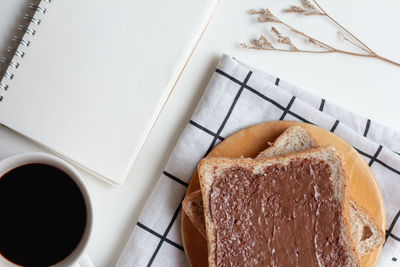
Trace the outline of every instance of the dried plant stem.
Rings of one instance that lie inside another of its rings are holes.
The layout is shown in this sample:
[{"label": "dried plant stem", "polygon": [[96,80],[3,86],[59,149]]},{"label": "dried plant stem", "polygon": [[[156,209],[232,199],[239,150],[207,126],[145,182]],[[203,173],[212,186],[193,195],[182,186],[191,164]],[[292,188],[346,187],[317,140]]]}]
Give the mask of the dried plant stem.
[{"label": "dried plant stem", "polygon": [[376,58],[392,64],[400,67],[400,63],[394,61],[384,57],[380,56],[376,54],[372,57],[375,57]]},{"label": "dried plant stem", "polygon": [[[400,63],[394,61],[387,58],[381,56],[376,53],[371,49],[363,42],[349,31],[337,21],[332,17],[320,6],[316,0],[312,0],[314,4],[318,7],[321,12],[335,24],[348,34],[350,36],[354,39],[366,49],[368,50],[370,54],[368,55],[364,55],[364,56],[378,59],[400,67]],[[337,52],[348,54],[357,55],[361,56],[363,54],[353,53],[351,52],[338,50]]]},{"label": "dried plant stem", "polygon": [[294,52],[311,53],[321,54],[326,53],[332,53],[332,51],[324,51],[308,50],[304,50],[300,49],[296,50],[291,50],[275,48],[261,48],[249,47],[245,47],[249,49],[266,50],[274,51],[285,52]]},{"label": "dried plant stem", "polygon": [[317,53],[338,53],[369,58],[375,58],[400,67],[400,63],[381,56],[376,53],[332,17],[318,4],[317,0],[311,0],[314,4],[314,5],[308,0],[301,0],[302,6],[304,7],[294,6],[290,6],[290,8],[282,10],[285,13],[295,13],[308,16],[311,15],[318,15],[327,17],[332,22],[340,29],[339,34],[342,39],[360,50],[360,52],[353,52],[336,48],[326,43],[300,31],[281,20],[271,13],[269,9],[251,10],[250,14],[255,15],[260,15],[257,20],[261,22],[275,23],[280,24],[288,29],[295,34],[304,38],[311,44],[316,45],[323,50],[310,50],[300,49],[296,47],[288,36],[283,36],[275,27],[271,27],[271,30],[277,42],[288,46],[289,48],[286,49],[274,47],[265,36],[261,36],[259,40],[252,40],[253,47],[242,43],[242,47],[250,49],[267,50],[290,52]]},{"label": "dried plant stem", "polygon": [[318,50],[302,50],[304,49],[293,50],[274,48],[261,48],[249,47],[242,45],[244,47],[250,49],[255,49],[266,50],[284,52],[295,52],[310,53],[321,54],[334,53],[338,53],[350,55],[363,57],[370,58],[375,58],[392,64],[400,67],[400,63],[396,62],[384,57],[380,56],[376,54],[366,54],[347,51],[338,49],[328,50],[316,51]]},{"label": "dried plant stem", "polygon": [[311,39],[315,41],[319,44],[332,52],[336,49],[325,43],[310,36],[296,29],[291,26],[280,20],[280,23],[288,28],[293,32],[298,34],[308,39]]},{"label": "dried plant stem", "polygon": [[332,17],[320,6],[316,0],[312,0],[313,2],[323,14],[325,16],[344,31],[358,42],[363,46],[372,54],[377,54],[371,49],[363,42],[349,31]]},{"label": "dried plant stem", "polygon": [[337,50],[331,52],[334,52],[351,55],[365,57],[370,58],[374,58],[385,61],[386,62],[397,66],[400,67],[400,63],[396,62],[384,57],[378,55],[374,53],[375,54],[367,54],[352,52],[347,51],[343,50],[340,50],[336,49]]},{"label": "dried plant stem", "polygon": [[320,45],[325,48],[329,50],[335,50],[334,48],[329,45],[310,36],[294,28],[281,20],[275,16],[271,13],[269,11],[269,16],[271,16],[272,17],[274,22],[281,24],[285,26],[291,30],[291,31],[300,35],[308,39],[311,39],[315,41]]},{"label": "dried plant stem", "polygon": [[352,45],[368,53],[370,53],[370,51],[369,51],[364,47],[360,44],[353,40],[351,40],[344,35],[343,32],[339,31],[339,35],[342,39],[346,41]]}]

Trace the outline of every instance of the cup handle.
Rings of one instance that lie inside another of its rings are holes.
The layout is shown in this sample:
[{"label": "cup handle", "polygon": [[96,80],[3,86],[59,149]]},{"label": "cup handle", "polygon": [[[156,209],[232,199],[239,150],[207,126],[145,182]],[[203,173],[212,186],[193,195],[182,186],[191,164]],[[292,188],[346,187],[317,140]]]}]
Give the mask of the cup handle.
[{"label": "cup handle", "polygon": [[73,267],[94,267],[94,265],[91,260],[87,253],[83,253],[79,259],[78,263],[73,265]]}]

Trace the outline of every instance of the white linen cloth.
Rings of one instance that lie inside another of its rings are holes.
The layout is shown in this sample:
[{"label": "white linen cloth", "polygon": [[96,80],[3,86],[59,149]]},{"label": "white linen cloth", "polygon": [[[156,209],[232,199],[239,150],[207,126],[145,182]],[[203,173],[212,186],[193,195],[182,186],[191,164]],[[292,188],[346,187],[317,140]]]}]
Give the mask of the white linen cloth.
[{"label": "white linen cloth", "polygon": [[393,266],[400,261],[400,196],[400,156],[396,153],[400,152],[400,134],[375,122],[348,111],[277,78],[247,66],[233,58],[225,55],[220,62],[199,104],[176,146],[153,192],[150,197],[116,266],[187,266],[180,235],[180,226],[181,204],[185,191],[199,160],[207,154],[214,146],[232,134],[251,125],[267,121],[288,120],[310,122],[333,132],[356,148],[373,170],[382,191],[386,212],[386,241],[377,266]]}]

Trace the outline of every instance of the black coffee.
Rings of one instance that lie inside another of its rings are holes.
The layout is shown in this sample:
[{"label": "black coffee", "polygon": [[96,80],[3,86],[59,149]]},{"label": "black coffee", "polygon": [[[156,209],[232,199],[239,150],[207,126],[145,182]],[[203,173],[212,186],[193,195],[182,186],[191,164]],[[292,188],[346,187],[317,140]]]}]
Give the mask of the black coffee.
[{"label": "black coffee", "polygon": [[13,263],[24,266],[49,266],[62,260],[70,254],[81,240],[86,224],[86,207],[81,191],[75,183],[68,175],[56,168],[42,164],[28,164],[16,168],[3,175],[0,180],[0,253]]}]

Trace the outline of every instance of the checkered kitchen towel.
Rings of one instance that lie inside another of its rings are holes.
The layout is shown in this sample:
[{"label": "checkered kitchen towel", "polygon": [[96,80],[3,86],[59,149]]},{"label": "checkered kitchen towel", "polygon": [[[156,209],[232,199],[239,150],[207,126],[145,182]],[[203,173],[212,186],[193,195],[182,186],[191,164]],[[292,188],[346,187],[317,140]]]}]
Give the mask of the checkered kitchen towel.
[{"label": "checkered kitchen towel", "polygon": [[386,240],[378,266],[389,266],[399,264],[400,260],[400,197],[400,156],[395,152],[400,152],[400,134],[368,119],[361,117],[272,76],[247,66],[228,56],[224,56],[216,70],[203,97],[181,137],[140,217],[134,230],[116,266],[187,266],[180,236],[181,201],[199,160],[209,153],[219,142],[239,130],[260,122],[279,120],[293,120],[313,123],[333,132],[355,147],[371,167],[378,180],[384,198],[387,222]]}]

